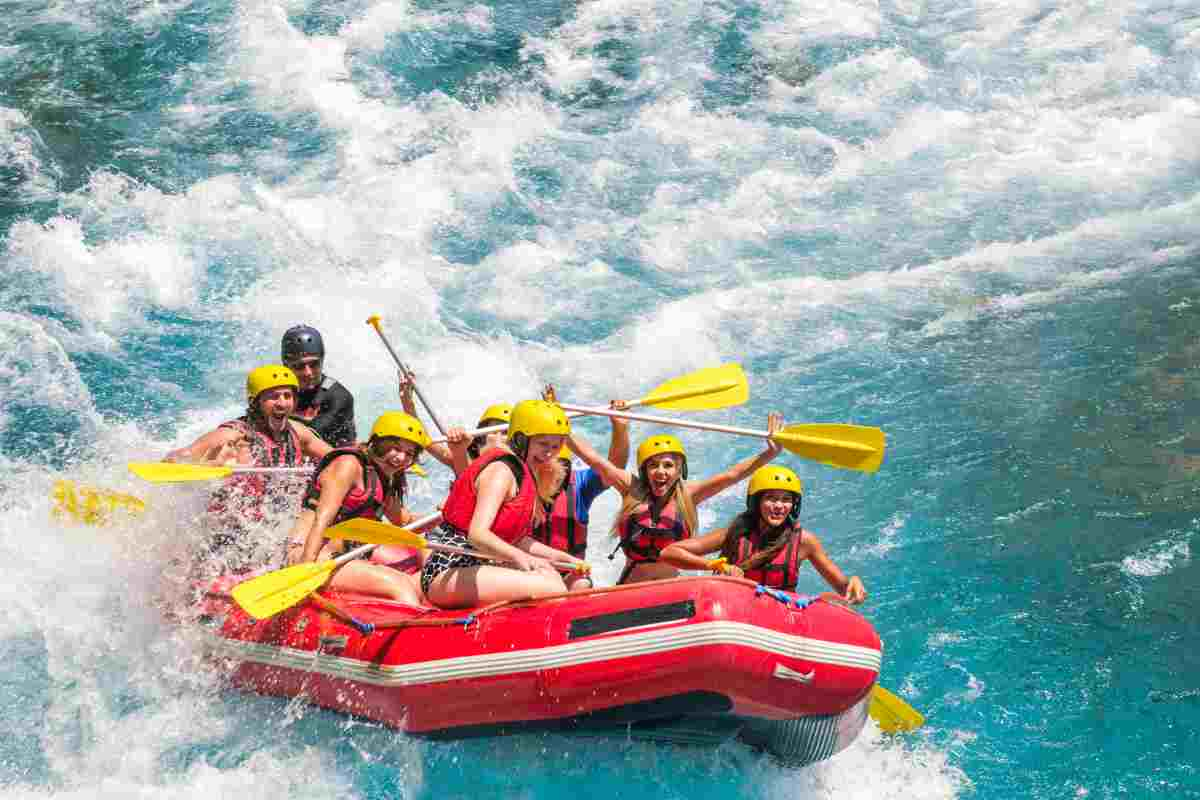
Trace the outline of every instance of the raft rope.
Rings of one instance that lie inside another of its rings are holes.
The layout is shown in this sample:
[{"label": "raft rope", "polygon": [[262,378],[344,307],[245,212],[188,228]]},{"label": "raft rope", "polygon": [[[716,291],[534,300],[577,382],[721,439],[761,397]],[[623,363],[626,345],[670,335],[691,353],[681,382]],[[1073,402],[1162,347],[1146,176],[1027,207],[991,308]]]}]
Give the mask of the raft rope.
[{"label": "raft rope", "polygon": [[786,606],[794,603],[795,608],[802,609],[823,598],[804,595],[794,595],[785,591],[772,588],[762,584],[757,584],[755,591],[755,595],[760,596],[765,594]]},{"label": "raft rope", "polygon": [[315,592],[309,597],[313,604],[353,627],[365,636],[373,632],[377,628],[374,624],[361,621],[342,609],[330,600]]}]

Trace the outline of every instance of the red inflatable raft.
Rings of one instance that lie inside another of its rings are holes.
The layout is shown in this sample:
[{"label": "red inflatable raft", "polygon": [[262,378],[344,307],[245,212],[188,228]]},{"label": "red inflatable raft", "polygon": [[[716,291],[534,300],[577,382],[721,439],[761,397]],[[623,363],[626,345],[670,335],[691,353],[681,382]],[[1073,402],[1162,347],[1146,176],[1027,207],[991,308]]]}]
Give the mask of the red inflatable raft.
[{"label": "red inflatable raft", "polygon": [[376,720],[414,734],[455,737],[535,729],[605,731],[671,741],[712,742],[736,736],[795,765],[822,760],[851,744],[863,727],[881,659],[881,640],[865,618],[839,604],[759,587],[746,580],[722,577],[686,577],[464,611],[431,610],[358,595],[319,595],[264,622],[246,616],[221,590],[212,591],[206,601],[219,655],[228,658],[233,684],[261,693],[291,697],[301,694],[320,706]]}]

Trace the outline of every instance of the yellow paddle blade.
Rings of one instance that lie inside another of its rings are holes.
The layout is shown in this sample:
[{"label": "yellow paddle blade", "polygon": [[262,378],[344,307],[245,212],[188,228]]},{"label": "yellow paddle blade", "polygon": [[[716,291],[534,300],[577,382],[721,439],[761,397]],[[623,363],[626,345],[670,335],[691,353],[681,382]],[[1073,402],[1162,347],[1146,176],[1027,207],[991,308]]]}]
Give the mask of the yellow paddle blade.
[{"label": "yellow paddle blade", "polygon": [[888,734],[915,730],[925,723],[924,716],[905,701],[890,691],[877,684],[873,689],[868,713],[879,725],[882,731]]},{"label": "yellow paddle blade", "polygon": [[879,428],[846,424],[797,424],[788,426],[772,438],[789,451],[808,459],[833,466],[867,472],[875,472],[881,464],[885,449],[885,433]]},{"label": "yellow paddle blade", "polygon": [[338,565],[334,560],[324,562],[299,564],[247,580],[235,586],[231,593],[238,606],[255,619],[266,619],[295,605],[322,586]]},{"label": "yellow paddle blade", "polygon": [[144,513],[146,509],[145,502],[134,496],[77,484],[69,480],[58,480],[51,489],[51,496],[54,501],[52,513],[56,518],[92,525],[104,525],[111,521],[114,515],[123,513],[134,516]]},{"label": "yellow paddle blade", "polygon": [[415,464],[411,466],[405,471],[409,474],[421,477],[427,477],[427,472],[420,466]]},{"label": "yellow paddle blade", "polygon": [[428,546],[425,537],[410,530],[393,525],[365,518],[353,518],[326,529],[325,538],[348,539],[366,544],[395,545],[423,549]]},{"label": "yellow paddle blade", "polygon": [[640,399],[633,401],[632,405],[651,405],[664,410],[697,410],[718,409],[743,404],[749,399],[749,389],[746,377],[740,365],[733,363],[717,367],[707,368],[672,379],[662,384]]},{"label": "yellow paddle blade", "polygon": [[131,462],[127,466],[132,473],[145,480],[157,483],[197,481],[205,481],[228,477],[234,471],[228,466],[213,466],[160,462]]}]

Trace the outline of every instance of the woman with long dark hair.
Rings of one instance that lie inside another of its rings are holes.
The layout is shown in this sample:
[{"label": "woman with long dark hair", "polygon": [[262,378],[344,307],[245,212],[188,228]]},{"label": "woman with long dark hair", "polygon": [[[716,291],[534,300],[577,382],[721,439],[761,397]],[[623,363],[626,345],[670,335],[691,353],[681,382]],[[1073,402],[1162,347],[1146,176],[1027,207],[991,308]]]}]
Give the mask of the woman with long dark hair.
[{"label": "woman with long dark hair", "polygon": [[[747,492],[747,509],[736,517],[729,526],[705,535],[672,544],[662,550],[659,560],[683,569],[711,570],[719,574],[743,577],[773,588],[791,590],[795,588],[802,563],[809,561],[822,577],[850,604],[862,603],[867,595],[861,579],[856,575],[847,577],[826,553],[818,536],[800,526],[799,518],[803,495],[802,482],[792,470],[782,466],[764,466],[752,475]],[[720,558],[710,559],[705,556],[720,552]]]}]

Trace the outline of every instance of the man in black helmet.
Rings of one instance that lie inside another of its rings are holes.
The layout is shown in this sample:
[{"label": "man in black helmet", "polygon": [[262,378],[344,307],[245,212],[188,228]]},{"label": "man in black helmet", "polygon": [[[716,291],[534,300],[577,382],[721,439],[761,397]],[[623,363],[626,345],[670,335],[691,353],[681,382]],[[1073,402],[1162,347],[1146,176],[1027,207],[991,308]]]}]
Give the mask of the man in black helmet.
[{"label": "man in black helmet", "polygon": [[335,447],[343,447],[356,442],[353,397],[343,385],[322,372],[325,349],[321,335],[316,329],[306,325],[299,325],[288,329],[282,337],[281,354],[283,363],[295,372],[301,386],[297,394],[294,418],[308,425],[324,440]]}]

